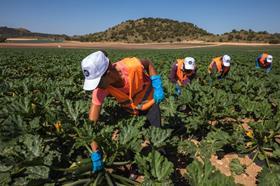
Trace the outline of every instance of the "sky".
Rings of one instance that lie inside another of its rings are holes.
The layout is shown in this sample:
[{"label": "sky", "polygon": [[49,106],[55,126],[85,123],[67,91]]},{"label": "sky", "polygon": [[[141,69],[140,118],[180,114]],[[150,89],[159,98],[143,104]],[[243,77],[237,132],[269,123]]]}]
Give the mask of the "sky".
[{"label": "sky", "polygon": [[267,31],[271,33],[280,32],[280,0],[102,0],[14,0],[0,0],[0,26],[6,26],[16,28],[22,27],[34,32],[38,32],[56,34],[79,35],[104,31],[108,28],[127,20],[131,20],[148,17],[166,18],[181,21],[194,23],[197,26],[215,34],[220,34],[225,32],[229,32],[233,29],[252,29],[256,31]]}]

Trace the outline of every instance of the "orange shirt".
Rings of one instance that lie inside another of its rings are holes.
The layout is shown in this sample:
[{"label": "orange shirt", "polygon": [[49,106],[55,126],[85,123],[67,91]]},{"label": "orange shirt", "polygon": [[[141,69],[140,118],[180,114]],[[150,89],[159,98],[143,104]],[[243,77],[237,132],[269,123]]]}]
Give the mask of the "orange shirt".
[{"label": "orange shirt", "polygon": [[[92,93],[92,103],[95,105],[102,105],[102,104],[107,96],[109,95],[109,92],[107,90],[99,88],[96,88]],[[117,88],[121,91],[128,94],[129,92],[128,76],[128,72],[126,68],[119,62],[117,62],[113,64],[117,69],[121,71],[122,77],[124,79],[125,83],[124,87],[120,88]]]}]

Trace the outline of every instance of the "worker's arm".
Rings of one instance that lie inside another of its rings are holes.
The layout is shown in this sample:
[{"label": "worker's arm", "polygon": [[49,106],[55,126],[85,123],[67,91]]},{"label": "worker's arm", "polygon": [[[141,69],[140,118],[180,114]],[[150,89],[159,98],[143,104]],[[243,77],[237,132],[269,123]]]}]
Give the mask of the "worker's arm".
[{"label": "worker's arm", "polygon": [[153,65],[150,61],[146,60],[141,60],[141,62],[145,70],[149,75],[152,82],[152,86],[154,89],[153,98],[155,102],[155,103],[159,104],[164,98],[164,94],[162,86],[161,76],[157,74],[157,73]]},{"label": "worker's arm", "polygon": [[224,78],[228,73],[230,69],[230,67],[224,67],[224,69],[221,74],[221,77]]},{"label": "worker's arm", "polygon": [[174,84],[176,83],[178,79],[176,74],[177,70],[177,66],[175,62],[172,66],[169,76],[169,80]]},{"label": "worker's arm", "polygon": [[261,64],[262,67],[266,69],[270,67],[271,65],[271,63],[266,62],[263,64]]},{"label": "worker's arm", "polygon": [[208,67],[208,73],[211,74],[212,74],[213,66],[215,65],[212,65],[216,63],[212,62],[211,63]]},{"label": "worker's arm", "polygon": [[97,122],[99,118],[102,106],[103,105],[96,105],[92,103],[90,107],[89,114],[89,120],[95,122]]},{"label": "worker's arm", "polygon": [[260,62],[259,64],[260,57],[258,57],[255,62],[255,64],[256,68],[260,68]]},{"label": "worker's arm", "polygon": [[89,120],[96,122],[99,118],[102,106],[103,101],[104,103],[105,98],[108,94],[108,92],[107,91],[103,89],[97,88],[92,93],[92,99],[90,108],[89,113]]},{"label": "worker's arm", "polygon": [[150,76],[158,75],[157,74],[157,72],[154,67],[152,63],[148,60],[141,60],[141,62],[145,70],[149,75]]},{"label": "worker's arm", "polygon": [[188,74],[188,79],[191,80],[195,77],[197,72],[197,68],[195,68],[195,69],[191,71],[192,72]]},{"label": "worker's arm", "polygon": [[180,86],[182,86],[182,83],[178,80],[177,79],[177,84]]}]

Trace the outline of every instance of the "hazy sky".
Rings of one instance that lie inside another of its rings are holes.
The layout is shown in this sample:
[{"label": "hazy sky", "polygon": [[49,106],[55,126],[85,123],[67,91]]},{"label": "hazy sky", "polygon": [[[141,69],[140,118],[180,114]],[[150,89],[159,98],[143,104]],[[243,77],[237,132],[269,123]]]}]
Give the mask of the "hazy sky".
[{"label": "hazy sky", "polygon": [[167,18],[182,21],[191,22],[208,31],[217,34],[231,31],[233,29],[252,29],[256,31],[261,31],[266,30],[273,33],[280,32],[280,0],[186,0],[105,0],[101,1],[93,0],[0,0],[0,26],[17,27],[23,27],[35,32],[52,33],[74,35],[92,33],[105,30],[123,21],[130,19],[136,19],[144,17],[154,17]]}]

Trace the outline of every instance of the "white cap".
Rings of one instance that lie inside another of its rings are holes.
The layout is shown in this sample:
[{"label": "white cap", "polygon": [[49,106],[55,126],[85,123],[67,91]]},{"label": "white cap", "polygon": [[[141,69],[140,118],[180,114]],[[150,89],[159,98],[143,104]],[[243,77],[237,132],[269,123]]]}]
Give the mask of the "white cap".
[{"label": "white cap", "polygon": [[82,60],[81,64],[83,73],[85,77],[85,80],[83,88],[85,90],[91,90],[95,89],[98,85],[102,76],[106,71],[109,65],[109,59],[105,56],[103,52],[99,51],[98,51],[89,55],[85,58]]},{"label": "white cap", "polygon": [[184,60],[184,69],[189,70],[194,70],[195,68],[195,59],[191,57],[186,57]]},{"label": "white cap", "polygon": [[231,59],[229,55],[224,55],[222,59],[223,63],[223,64],[225,67],[229,67],[230,65],[230,63]]},{"label": "white cap", "polygon": [[273,57],[272,55],[268,55],[266,59],[266,60],[268,63],[272,63]]}]

